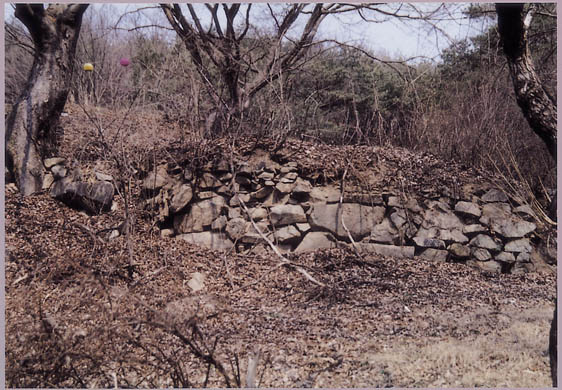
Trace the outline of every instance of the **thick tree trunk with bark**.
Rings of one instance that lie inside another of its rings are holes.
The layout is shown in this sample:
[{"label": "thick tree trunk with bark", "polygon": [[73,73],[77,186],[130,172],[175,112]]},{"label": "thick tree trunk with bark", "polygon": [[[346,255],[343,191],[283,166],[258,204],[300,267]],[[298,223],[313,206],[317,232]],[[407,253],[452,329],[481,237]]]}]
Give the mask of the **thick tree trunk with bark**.
[{"label": "thick tree trunk with bark", "polygon": [[24,197],[42,189],[43,169],[42,158],[45,151],[52,146],[54,132],[68,96],[77,41],[81,25],[82,16],[88,4],[51,4],[45,9],[42,4],[17,4],[15,14],[29,30],[35,46],[35,58],[25,90],[14,105],[6,124],[6,165],[12,174],[21,193]]},{"label": "thick tree trunk with bark", "polygon": [[497,3],[496,7],[498,18],[498,26],[513,83],[518,104],[532,129],[545,143],[552,157],[556,160],[557,130],[557,110],[556,103],[545,90],[535,70],[528,46],[527,35],[533,13],[532,6],[527,11],[524,3],[514,4]]},{"label": "thick tree trunk with bark", "polygon": [[[498,16],[498,26],[513,83],[518,104],[532,129],[545,143],[555,162],[557,158],[557,106],[555,101],[546,91],[536,73],[529,49],[527,37],[534,10],[534,5],[496,3],[496,9]],[[557,309],[555,309],[550,329],[549,348],[550,364],[553,386],[557,387]],[[555,197],[549,208],[549,217],[555,221],[557,220],[557,203]]]}]

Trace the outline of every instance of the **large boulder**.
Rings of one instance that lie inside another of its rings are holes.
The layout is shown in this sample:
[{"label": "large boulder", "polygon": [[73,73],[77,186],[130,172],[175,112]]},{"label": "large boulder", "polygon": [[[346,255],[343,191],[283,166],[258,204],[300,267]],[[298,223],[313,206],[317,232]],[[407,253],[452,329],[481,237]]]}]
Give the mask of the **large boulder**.
[{"label": "large boulder", "polygon": [[505,219],[510,217],[511,210],[511,206],[506,203],[491,203],[485,204],[482,208],[482,215],[479,222],[485,225],[489,225],[491,220],[496,219]]},{"label": "large boulder", "polygon": [[435,208],[426,210],[423,217],[423,221],[422,226],[426,228],[436,227],[436,228],[448,230],[449,229],[457,229],[461,231],[464,225],[457,215],[447,210],[442,210],[446,207],[435,207]]},{"label": "large boulder", "polygon": [[215,219],[219,216],[226,207],[226,203],[223,197],[217,196],[215,197],[192,204],[190,211],[186,214],[176,215],[174,219],[174,227],[177,232],[182,233],[202,232],[206,226],[210,226]]},{"label": "large boulder", "polygon": [[492,231],[506,238],[520,238],[532,232],[536,229],[536,225],[534,223],[522,220],[514,217],[508,218],[496,218],[492,219],[490,224]]},{"label": "large boulder", "polygon": [[388,218],[384,218],[382,222],[374,226],[371,232],[370,241],[375,242],[388,244],[392,244],[398,237],[398,230],[394,228],[394,227]]},{"label": "large boulder", "polygon": [[294,225],[290,225],[281,228],[275,231],[274,236],[278,243],[285,243],[292,242],[297,240],[301,237],[301,233]]},{"label": "large boulder", "polygon": [[303,209],[300,205],[290,205],[276,205],[270,208],[270,217],[271,221],[274,226],[279,226],[292,224],[297,223],[302,223],[307,222],[307,219]]},{"label": "large boulder", "polygon": [[310,213],[309,220],[310,225],[318,229],[329,231],[337,237],[344,240],[348,240],[348,235],[342,224],[342,217],[354,240],[359,240],[369,234],[374,226],[381,223],[385,212],[385,208],[376,206],[372,207],[356,204],[314,204]]},{"label": "large boulder", "polygon": [[170,209],[170,213],[176,213],[184,208],[191,200],[193,195],[191,185],[187,184],[182,185],[177,187],[173,191],[169,210]]},{"label": "large boulder", "polygon": [[479,234],[471,240],[469,244],[471,246],[496,251],[500,251],[501,249],[501,245],[496,242],[489,236],[483,234]]},{"label": "large boulder", "polygon": [[168,176],[167,171],[165,165],[161,165],[155,170],[149,173],[143,181],[142,187],[146,190],[150,190],[154,191],[161,188],[170,181],[170,177]]},{"label": "large boulder", "polygon": [[93,214],[97,214],[111,209],[114,193],[114,188],[112,184],[107,182],[100,182],[90,183],[79,181],[63,180],[59,180],[52,185],[51,196],[67,204],[72,207],[85,210],[89,213]]}]

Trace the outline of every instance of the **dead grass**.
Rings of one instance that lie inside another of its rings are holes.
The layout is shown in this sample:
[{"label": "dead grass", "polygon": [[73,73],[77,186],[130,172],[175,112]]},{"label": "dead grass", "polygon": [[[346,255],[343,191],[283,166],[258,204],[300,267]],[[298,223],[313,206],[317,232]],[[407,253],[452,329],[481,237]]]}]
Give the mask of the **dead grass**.
[{"label": "dead grass", "polygon": [[[370,366],[381,367],[392,376],[402,378],[401,386],[422,387],[551,387],[547,349],[548,335],[545,331],[549,326],[553,309],[550,304],[538,308],[528,309],[522,313],[512,309],[501,314],[509,320],[509,327],[497,331],[491,327],[481,327],[482,334],[461,339],[451,338],[419,340],[413,343],[400,343],[386,347],[380,352],[365,355],[365,360]],[[467,314],[468,318],[475,316]]]}]

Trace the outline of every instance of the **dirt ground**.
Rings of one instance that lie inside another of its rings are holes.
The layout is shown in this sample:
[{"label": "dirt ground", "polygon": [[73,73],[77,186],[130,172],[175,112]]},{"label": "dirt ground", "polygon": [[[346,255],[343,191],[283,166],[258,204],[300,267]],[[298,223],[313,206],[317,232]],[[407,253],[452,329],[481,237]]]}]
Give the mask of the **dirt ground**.
[{"label": "dirt ground", "polygon": [[[460,264],[398,259],[375,255],[359,257],[347,248],[289,256],[289,263],[282,264],[277,256],[212,252],[172,238],[161,238],[154,221],[140,206],[133,187],[130,210],[136,217],[132,234],[110,240],[107,235],[124,219],[123,197],[116,196],[116,209],[101,215],[89,215],[70,208],[42,193],[22,199],[10,185],[6,189],[6,378],[8,387],[220,387],[245,385],[248,377],[254,377],[254,385],[268,387],[549,387],[548,334],[554,306],[556,269],[546,265],[538,272],[517,275],[489,274]],[[460,166],[440,163],[430,156],[392,149],[373,153],[373,148],[332,148],[289,142],[284,153],[304,152],[308,157],[298,159],[310,173],[321,169],[327,181],[341,173],[341,161],[353,155],[365,163],[357,169],[385,169],[384,180],[370,184],[384,188],[391,185],[390,178],[401,177],[412,192],[433,182],[466,181],[477,174]],[[182,158],[182,149],[176,147],[177,131],[142,115],[133,115],[138,122],[115,121],[102,112],[97,116],[110,137],[114,121],[121,141],[115,143],[139,174],[166,160]],[[104,169],[111,168],[111,158],[100,145],[97,132],[74,106],[62,122],[66,130],[60,146],[60,154],[85,166],[103,163]],[[299,267],[324,285],[319,287],[298,271]]]},{"label": "dirt ground", "polygon": [[[320,288],[290,266],[281,265],[275,256],[226,255],[191,246],[178,240],[159,238],[149,224],[140,222],[129,253],[124,236],[103,244],[82,227],[97,231],[111,224],[113,215],[90,216],[68,208],[44,194],[23,199],[8,190],[6,197],[6,374],[8,387],[105,387],[117,384],[121,387],[202,386],[225,386],[224,376],[215,368],[209,368],[208,354],[220,361],[233,387],[238,376],[244,385],[249,357],[259,351],[256,385],[272,387],[546,387],[550,386],[547,346],[555,292],[555,274],[547,271],[522,275],[492,275],[458,264],[387,258],[379,256],[357,257],[349,250],[336,249],[290,257],[291,263],[300,266],[326,285]],[[204,280],[194,278],[195,273],[203,274]]]}]

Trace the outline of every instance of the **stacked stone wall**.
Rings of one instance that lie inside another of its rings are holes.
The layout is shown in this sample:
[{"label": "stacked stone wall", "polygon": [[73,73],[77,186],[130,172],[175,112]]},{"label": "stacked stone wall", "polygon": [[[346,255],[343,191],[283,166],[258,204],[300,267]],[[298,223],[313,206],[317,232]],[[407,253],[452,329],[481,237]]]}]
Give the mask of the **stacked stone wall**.
[{"label": "stacked stone wall", "polygon": [[[214,249],[254,253],[269,250],[262,236],[268,237],[282,252],[301,252],[347,245],[353,240],[361,251],[413,259],[419,257],[436,261],[458,261],[493,272],[517,272],[525,269],[531,259],[536,227],[532,210],[528,206],[517,204],[504,193],[491,185],[472,192],[464,192],[457,197],[387,192],[341,192],[338,184],[318,185],[301,173],[297,160],[281,164],[269,160],[258,164],[236,163],[232,173],[229,162],[223,161],[208,166],[199,174],[186,169],[168,170],[166,165],[158,167],[145,178],[142,185],[146,197],[145,206],[156,212],[161,223],[162,235],[171,236]],[[252,220],[261,232],[256,231]]]}]

